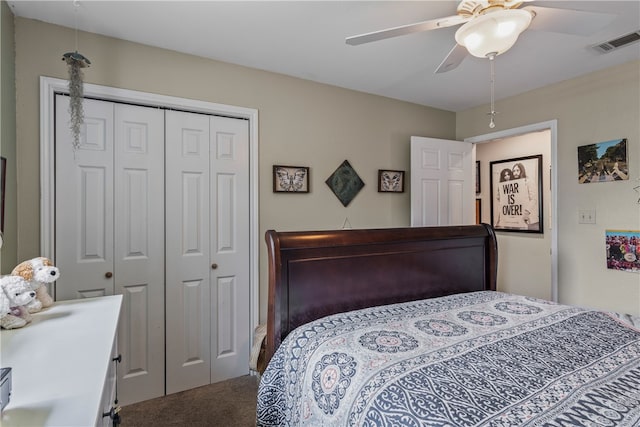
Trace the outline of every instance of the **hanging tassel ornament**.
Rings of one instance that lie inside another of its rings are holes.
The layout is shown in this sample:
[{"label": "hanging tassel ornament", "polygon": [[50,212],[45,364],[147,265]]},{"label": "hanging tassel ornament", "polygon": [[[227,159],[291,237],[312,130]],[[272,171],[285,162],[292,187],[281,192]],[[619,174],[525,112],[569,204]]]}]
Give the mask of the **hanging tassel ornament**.
[{"label": "hanging tassel ornament", "polygon": [[80,129],[84,121],[83,102],[83,74],[82,69],[90,66],[91,62],[83,55],[77,51],[78,40],[77,17],[78,2],[74,1],[76,16],[75,38],[76,48],[75,52],[68,52],[63,55],[62,60],[66,62],[68,66],[69,78],[68,86],[70,99],[69,109],[70,117],[70,127],[73,139],[74,150],[78,148],[80,144]]},{"label": "hanging tassel ornament", "polygon": [[76,150],[79,146],[80,142],[80,128],[84,121],[83,102],[83,75],[82,68],[88,67],[90,62],[86,57],[77,52],[69,52],[64,54],[62,59],[68,63],[69,81],[68,85],[70,100],[69,108],[70,118],[70,126],[73,138],[73,145]]}]

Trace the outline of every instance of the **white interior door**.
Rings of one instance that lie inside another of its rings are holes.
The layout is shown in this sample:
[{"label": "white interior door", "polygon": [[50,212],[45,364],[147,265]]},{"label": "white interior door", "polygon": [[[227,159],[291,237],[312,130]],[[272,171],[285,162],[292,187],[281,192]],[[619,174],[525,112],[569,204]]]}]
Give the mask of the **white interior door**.
[{"label": "white interior door", "polygon": [[128,404],[164,395],[164,204],[164,113],[159,109],[115,103],[115,163],[114,170],[115,214],[114,277],[115,293],[124,295],[119,324],[118,348],[123,357],[118,367],[120,404]]},{"label": "white interior door", "polygon": [[166,191],[168,203],[166,212],[167,224],[167,368],[167,394],[184,390],[248,373],[250,329],[249,316],[250,299],[249,258],[249,155],[248,122],[244,120],[173,111],[166,111]]},{"label": "white interior door", "polygon": [[112,103],[87,99],[83,102],[84,118],[79,146],[75,150],[69,126],[69,96],[56,95],[56,222],[56,250],[55,263],[62,273],[56,283],[55,300],[63,300],[110,295],[114,293],[113,279],[114,209],[113,205],[114,131],[114,109]]},{"label": "white interior door", "polygon": [[73,149],[69,128],[68,97],[57,95],[56,110],[56,263],[62,272],[56,286],[56,300],[63,300],[117,294],[123,294],[123,305],[119,322],[118,347],[123,357],[118,369],[119,397],[121,405],[164,395],[164,118],[161,110],[88,99],[84,100],[84,123],[79,148]]},{"label": "white interior door", "polygon": [[249,311],[250,292],[249,243],[249,151],[248,120],[212,116],[210,120],[210,156],[211,244],[212,264],[218,267],[211,270],[210,284],[211,288],[212,325],[211,344],[211,383],[243,375],[248,374],[251,329]]},{"label": "white interior door", "polygon": [[475,223],[475,206],[474,202],[475,188],[475,176],[474,172],[475,158],[474,144],[466,142],[411,136],[411,226],[422,226],[461,225]]},{"label": "white interior door", "polygon": [[210,353],[210,292],[209,281],[211,265],[210,247],[209,162],[209,116],[173,111],[166,111],[166,195],[168,202],[166,208],[166,260],[166,349],[166,394],[209,384],[211,358]]}]

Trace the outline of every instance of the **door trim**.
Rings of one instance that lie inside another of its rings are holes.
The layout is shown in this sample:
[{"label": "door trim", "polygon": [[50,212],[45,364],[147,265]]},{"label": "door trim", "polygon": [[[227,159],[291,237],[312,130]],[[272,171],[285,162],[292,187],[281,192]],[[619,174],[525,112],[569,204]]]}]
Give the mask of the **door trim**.
[{"label": "door trim", "polygon": [[[258,110],[254,109],[137,91],[84,83],[84,97],[94,97],[110,101],[133,103],[148,106],[155,106],[246,119],[249,123],[249,156],[250,178],[249,182],[250,272],[250,325],[257,326],[259,319],[259,286],[258,189]],[[55,163],[54,136],[55,126],[55,93],[68,93],[68,80],[41,76],[40,81],[40,247],[41,255],[55,261]],[[250,333],[251,343],[253,339],[254,329]]]},{"label": "door trim", "polygon": [[551,171],[550,185],[551,191],[551,216],[550,220],[551,236],[551,270],[552,300],[558,302],[558,219],[557,208],[558,204],[557,195],[558,194],[557,187],[558,180],[557,175],[558,170],[557,165],[557,120],[553,120],[542,122],[473,137],[467,138],[463,141],[474,143],[475,144],[489,142],[496,139],[513,137],[525,134],[548,130],[550,131],[551,157],[550,161]]}]

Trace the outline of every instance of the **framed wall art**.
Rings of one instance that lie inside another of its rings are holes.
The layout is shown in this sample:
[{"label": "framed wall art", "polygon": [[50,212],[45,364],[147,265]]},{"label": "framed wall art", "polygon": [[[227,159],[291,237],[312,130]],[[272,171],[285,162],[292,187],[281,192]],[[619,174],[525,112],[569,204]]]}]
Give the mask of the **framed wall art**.
[{"label": "framed wall art", "polygon": [[481,192],[481,187],[480,168],[480,161],[476,161],[475,176],[475,190],[476,194],[482,193]]},{"label": "framed wall art", "polygon": [[640,230],[605,230],[607,267],[609,269],[638,273],[640,273]]},{"label": "framed wall art", "polygon": [[543,233],[542,186],[542,154],[530,156],[490,162],[491,212],[491,224],[495,230],[534,233]]},{"label": "framed wall art", "polygon": [[347,160],[345,160],[327,179],[325,182],[344,207],[347,207],[360,191],[361,191],[365,184]]},{"label": "framed wall art", "polygon": [[378,170],[378,192],[391,192],[400,193],[404,192],[404,182],[405,172],[398,170]]},{"label": "framed wall art", "polygon": [[587,183],[606,182],[628,180],[628,162],[627,139],[617,139],[578,147],[578,180],[580,184]]},{"label": "framed wall art", "polygon": [[273,165],[273,192],[278,193],[282,192],[287,193],[309,193],[309,167],[301,166],[293,166]]}]

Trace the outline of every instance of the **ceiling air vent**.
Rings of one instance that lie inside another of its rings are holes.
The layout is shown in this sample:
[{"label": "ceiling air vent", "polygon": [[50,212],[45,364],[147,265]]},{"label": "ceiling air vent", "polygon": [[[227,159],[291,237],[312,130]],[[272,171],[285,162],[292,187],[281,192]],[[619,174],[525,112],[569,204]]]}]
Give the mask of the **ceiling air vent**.
[{"label": "ceiling air vent", "polygon": [[616,38],[593,46],[592,47],[598,51],[602,53],[606,53],[636,42],[640,41],[640,31],[636,31]]}]

